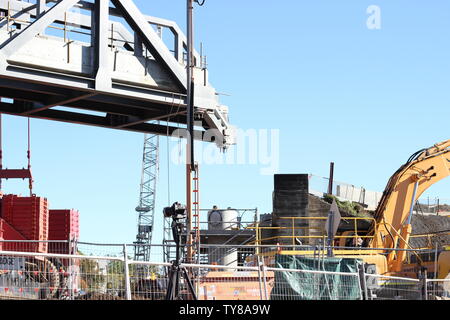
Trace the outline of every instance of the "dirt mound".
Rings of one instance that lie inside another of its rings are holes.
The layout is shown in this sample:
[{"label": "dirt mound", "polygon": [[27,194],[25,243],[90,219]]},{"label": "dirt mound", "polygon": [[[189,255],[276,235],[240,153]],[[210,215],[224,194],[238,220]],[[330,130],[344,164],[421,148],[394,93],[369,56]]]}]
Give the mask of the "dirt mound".
[{"label": "dirt mound", "polygon": [[450,235],[444,233],[450,233],[450,218],[443,216],[430,216],[415,214],[412,219],[412,234],[417,235],[432,234],[432,237],[411,237],[410,244],[413,248],[430,247],[428,246],[435,247],[436,243],[440,246],[450,244]]}]

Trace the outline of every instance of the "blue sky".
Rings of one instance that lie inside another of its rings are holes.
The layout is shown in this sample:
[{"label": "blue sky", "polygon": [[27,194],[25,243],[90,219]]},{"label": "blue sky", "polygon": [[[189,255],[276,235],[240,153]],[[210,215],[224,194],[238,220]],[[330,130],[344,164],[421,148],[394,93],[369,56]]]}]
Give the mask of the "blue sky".
[{"label": "blue sky", "polygon": [[[381,192],[393,172],[417,150],[450,138],[448,131],[448,105],[450,101],[450,4],[443,1],[416,1],[388,0],[304,1],[206,0],[205,6],[195,8],[196,44],[203,42],[208,61],[211,84],[219,91],[231,95],[221,97],[221,102],[229,106],[232,124],[244,129],[280,129],[280,173],[312,173],[326,177],[330,160],[335,162],[335,179]],[[134,209],[138,202],[141,156],[143,138],[141,134],[37,120],[32,120],[32,163],[35,180],[35,194],[49,198],[51,208],[76,208],[80,210],[81,236],[84,241],[107,242],[133,242],[136,231],[136,216]],[[216,165],[201,167],[201,201],[205,209],[215,204],[221,207],[258,208],[260,213],[271,212],[272,204],[273,176],[260,175],[261,167],[256,165]],[[162,208],[175,201],[184,201],[184,167],[170,165],[170,199],[168,199],[168,176],[166,138],[161,138],[161,165],[157,196],[156,229],[155,242],[161,242]],[[26,119],[3,116],[4,165],[10,168],[26,166]],[[185,0],[134,0],[144,13],[176,21],[184,30],[185,26]],[[368,5],[378,5],[381,10],[381,30],[369,30],[366,26]],[[444,181],[433,187],[427,195],[450,199],[450,181]],[[27,182],[4,182],[5,192],[27,194]]]}]

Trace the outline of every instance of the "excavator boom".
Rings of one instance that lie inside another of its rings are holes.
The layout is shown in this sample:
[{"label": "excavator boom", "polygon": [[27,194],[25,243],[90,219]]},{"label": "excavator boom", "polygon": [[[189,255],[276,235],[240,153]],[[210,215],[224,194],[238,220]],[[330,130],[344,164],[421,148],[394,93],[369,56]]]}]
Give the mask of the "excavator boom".
[{"label": "excavator boom", "polygon": [[[405,164],[400,167],[389,180],[382,197],[375,212],[375,217],[377,224],[373,226],[370,234],[376,236],[369,242],[368,246],[373,248],[406,249],[408,246],[409,237],[411,233],[411,219],[415,203],[426,190],[434,184],[450,175],[450,139],[429,148],[420,150],[412,155]],[[405,251],[391,251],[388,256],[387,260],[389,269],[395,271],[399,271],[405,258]]]}]

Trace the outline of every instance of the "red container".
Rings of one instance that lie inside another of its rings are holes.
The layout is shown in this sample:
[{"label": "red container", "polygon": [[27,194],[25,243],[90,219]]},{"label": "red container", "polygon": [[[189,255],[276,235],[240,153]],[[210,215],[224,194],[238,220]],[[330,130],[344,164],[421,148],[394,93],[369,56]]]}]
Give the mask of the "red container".
[{"label": "red container", "polygon": [[8,251],[29,252],[41,252],[40,244],[35,242],[25,242],[26,238],[3,219],[0,218],[0,250]]},{"label": "red container", "polygon": [[[73,239],[78,240],[79,238],[79,212],[76,210],[70,209],[72,210],[66,209],[68,210],[49,210],[49,240],[58,241],[58,240],[62,241],[73,240]],[[49,243],[49,253],[59,253],[63,254],[72,253],[69,246],[69,243]]]},{"label": "red container", "polygon": [[16,240],[19,242],[6,242],[0,241],[0,250],[5,251],[29,251],[29,245],[22,241],[27,239],[22,235],[3,219],[0,218],[0,240]]},{"label": "red container", "polygon": [[[14,195],[4,195],[2,201],[2,218],[23,236],[28,240],[48,241],[48,204],[47,199],[40,197],[21,197]],[[36,243],[36,250],[32,251],[47,252],[47,242]]]}]

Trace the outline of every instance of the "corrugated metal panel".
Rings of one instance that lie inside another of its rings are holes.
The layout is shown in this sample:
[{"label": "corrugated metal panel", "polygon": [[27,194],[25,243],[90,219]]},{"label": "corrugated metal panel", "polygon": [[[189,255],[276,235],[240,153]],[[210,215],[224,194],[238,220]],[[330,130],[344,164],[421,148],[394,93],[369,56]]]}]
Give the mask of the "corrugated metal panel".
[{"label": "corrugated metal panel", "polygon": [[[49,240],[64,240],[79,239],[79,212],[76,210],[70,209],[72,210],[66,209],[68,210],[49,210]],[[70,244],[54,243],[49,243],[49,252],[52,253],[65,253],[63,254],[71,253]]]},{"label": "corrugated metal panel", "polygon": [[[4,195],[2,201],[2,217],[28,240],[35,240],[44,241],[48,240],[48,203],[46,198],[38,197],[21,197],[14,195]],[[37,251],[42,252],[47,252],[47,243],[43,242],[37,245]]]},{"label": "corrugated metal panel", "polygon": [[39,251],[39,243],[27,243],[22,240],[28,240],[24,236],[8,223],[4,219],[0,218],[0,240],[7,240],[11,241],[13,240],[17,240],[17,242],[0,242],[0,250],[9,251],[34,252]]},{"label": "corrugated metal panel", "polygon": [[79,211],[73,210],[49,210],[49,240],[67,240],[71,238],[79,239]]}]

